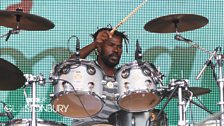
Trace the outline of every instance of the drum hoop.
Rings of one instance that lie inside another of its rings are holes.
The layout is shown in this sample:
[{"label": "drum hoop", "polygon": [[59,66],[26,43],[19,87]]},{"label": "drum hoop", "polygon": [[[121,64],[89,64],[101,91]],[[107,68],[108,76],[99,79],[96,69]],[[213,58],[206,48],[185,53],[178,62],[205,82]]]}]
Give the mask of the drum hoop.
[{"label": "drum hoop", "polygon": [[[59,97],[64,95],[61,94],[65,94],[74,93],[72,91],[68,91],[66,92],[62,91],[58,93],[57,93],[51,98],[51,102],[49,102],[53,105],[54,105],[53,102]],[[101,112],[104,106],[105,105],[103,100],[97,95],[95,94],[96,95],[91,95],[93,96],[101,102],[101,106],[100,110],[96,113],[90,116],[91,117],[95,116],[96,115],[100,112]],[[60,115],[69,117],[71,116],[64,115],[66,114],[59,113]],[[79,117],[78,117],[76,118],[81,118]]]},{"label": "drum hoop", "polygon": [[[59,97],[64,95],[62,94],[70,94],[75,92],[73,91],[61,91],[59,92],[53,95],[55,96],[51,97],[51,103]],[[94,93],[90,94],[89,92],[88,94],[97,98],[98,99],[103,103],[101,98],[97,95]],[[86,92],[88,91],[84,91],[82,92]]]},{"label": "drum hoop", "polygon": [[121,95],[118,99],[118,101],[126,96],[128,96],[132,94],[133,93],[137,93],[134,91],[138,91],[138,93],[152,93],[159,97],[160,95],[160,93],[156,90],[133,90],[132,92],[131,90],[129,94],[125,94]]},{"label": "drum hoop", "polygon": [[[56,72],[57,71],[59,70],[55,68],[58,67],[61,69],[63,68],[60,68],[60,66],[65,65],[70,65],[71,67],[78,64],[79,66],[78,67],[82,65],[89,66],[99,70],[100,71],[101,71],[100,67],[96,65],[93,61],[89,61],[84,59],[80,59],[80,61],[74,60],[68,59],[70,60],[66,60],[57,64],[55,64],[55,67],[54,65],[52,75],[57,76],[58,76],[62,75]],[[72,62],[73,60],[74,64],[69,64],[69,62]],[[79,63],[80,64],[77,63],[78,61]]]}]

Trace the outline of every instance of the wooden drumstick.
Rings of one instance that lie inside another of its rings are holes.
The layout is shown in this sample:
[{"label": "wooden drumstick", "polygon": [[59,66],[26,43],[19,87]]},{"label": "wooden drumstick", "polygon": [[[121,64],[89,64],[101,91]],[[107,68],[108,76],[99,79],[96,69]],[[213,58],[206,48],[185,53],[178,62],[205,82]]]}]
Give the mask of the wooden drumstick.
[{"label": "wooden drumstick", "polygon": [[126,22],[128,18],[129,18],[137,12],[147,1],[148,0],[143,1],[137,8],[136,8],[130,13],[122,20],[120,20],[122,21],[118,23],[110,32],[111,36],[114,34],[115,30],[125,22]]}]

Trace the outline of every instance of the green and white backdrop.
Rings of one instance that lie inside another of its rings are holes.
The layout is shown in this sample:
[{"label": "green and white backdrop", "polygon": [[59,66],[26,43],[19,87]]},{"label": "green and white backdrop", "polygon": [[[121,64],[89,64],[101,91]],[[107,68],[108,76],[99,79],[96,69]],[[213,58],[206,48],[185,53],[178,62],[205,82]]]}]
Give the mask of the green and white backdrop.
[{"label": "green and white backdrop", "polygon": [[[195,78],[210,55],[192,47],[186,43],[174,40],[175,33],[168,33],[164,34],[147,32],[143,27],[149,21],[158,17],[173,14],[197,14],[205,17],[210,21],[207,25],[199,29],[180,33],[207,50],[212,51],[219,46],[223,47],[224,43],[224,0],[149,0],[134,16],[127,20],[124,24],[120,26],[118,30],[126,32],[130,40],[129,49],[129,53],[124,52],[120,65],[134,61],[135,44],[138,39],[143,51],[143,57],[144,61],[149,61],[156,65],[166,77],[163,80],[164,85],[168,85],[171,79],[189,79],[189,87],[202,87],[211,89],[211,93],[198,97],[202,102],[210,111],[219,112],[220,110],[218,103],[219,101],[219,89],[213,77],[210,68],[207,68],[200,80],[195,80]],[[98,28],[107,26],[109,24],[114,26],[118,23],[143,1],[139,0],[53,0],[22,0],[24,2],[32,2],[32,6],[30,13],[46,18],[52,21],[56,25],[53,29],[46,31],[22,31],[18,34],[10,36],[9,40],[6,43],[5,38],[0,38],[0,57],[12,63],[20,69],[25,74],[39,75],[40,72],[48,79],[53,65],[66,59],[71,53],[75,51],[75,39],[72,39],[68,46],[68,38],[73,35],[78,36],[82,47],[93,41],[89,35],[95,32]],[[41,119],[62,122],[71,126],[72,118],[64,117],[46,108],[50,106],[50,95],[53,91],[53,87],[51,83],[46,83],[46,86],[37,86],[37,97],[40,98],[39,104],[41,104],[43,108],[38,109],[37,113],[37,117]],[[0,91],[1,101],[7,103],[12,111],[16,119],[20,119],[31,118],[31,112],[27,109],[23,89],[18,89],[14,91]],[[168,120],[170,125],[177,125],[178,121],[178,100],[173,98],[164,111],[167,113]],[[208,113],[192,104],[192,114],[195,122],[199,122],[208,117]],[[7,7],[13,4],[17,4],[21,2],[20,0],[0,0],[0,10],[6,10]],[[11,29],[0,25],[0,35],[7,33]],[[188,108],[187,115],[187,120],[191,121],[191,114]],[[166,100],[165,99],[155,108],[160,109]],[[28,97],[31,97],[31,88],[26,89]],[[8,121],[7,117],[0,117],[0,121]],[[89,60],[94,59],[94,55],[90,55]],[[198,102],[196,98],[192,99],[196,102]],[[4,111],[1,106],[0,111]]]}]

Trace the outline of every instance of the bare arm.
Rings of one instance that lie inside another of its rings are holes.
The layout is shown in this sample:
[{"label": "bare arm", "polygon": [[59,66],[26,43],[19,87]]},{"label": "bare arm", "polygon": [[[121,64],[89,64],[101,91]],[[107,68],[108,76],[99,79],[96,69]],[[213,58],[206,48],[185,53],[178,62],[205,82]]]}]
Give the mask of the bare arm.
[{"label": "bare arm", "polygon": [[[94,42],[93,42],[86,46],[81,49],[80,50],[80,57],[81,59],[85,59],[92,51],[99,47],[101,47],[102,43],[106,40],[112,36],[109,31],[103,30],[100,32],[99,32]],[[70,59],[72,59],[76,57],[75,53],[74,55],[73,53],[70,57]]]},{"label": "bare arm", "polygon": [[[81,59],[85,59],[92,51],[96,49],[97,45],[97,43],[95,42],[93,42],[88,45],[79,50],[80,51],[79,54],[80,52],[80,57]],[[76,57],[75,53],[73,53],[70,57],[70,59],[72,59]]]}]

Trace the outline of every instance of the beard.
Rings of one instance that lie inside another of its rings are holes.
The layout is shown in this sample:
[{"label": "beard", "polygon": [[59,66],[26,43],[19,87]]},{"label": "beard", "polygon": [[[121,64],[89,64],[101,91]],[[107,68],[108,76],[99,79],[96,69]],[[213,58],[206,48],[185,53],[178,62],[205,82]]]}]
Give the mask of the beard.
[{"label": "beard", "polygon": [[119,64],[120,58],[120,56],[118,54],[114,53],[111,54],[107,56],[105,55],[104,50],[101,54],[101,58],[104,63],[108,66],[110,67],[114,67]]}]

